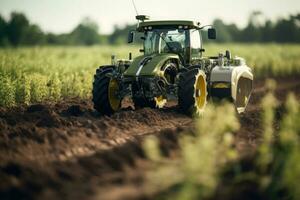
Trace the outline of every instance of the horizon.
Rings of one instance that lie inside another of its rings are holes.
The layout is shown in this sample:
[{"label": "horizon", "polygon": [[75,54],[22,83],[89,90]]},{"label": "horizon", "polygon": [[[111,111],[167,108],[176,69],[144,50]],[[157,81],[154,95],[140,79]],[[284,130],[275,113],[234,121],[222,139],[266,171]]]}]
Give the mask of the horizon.
[{"label": "horizon", "polygon": [[[89,4],[82,0],[66,0],[62,2],[58,0],[26,0],[26,2],[21,0],[0,0],[0,13],[5,19],[9,18],[11,12],[21,12],[25,14],[31,23],[39,25],[44,32],[63,33],[67,33],[74,29],[86,16],[99,24],[99,32],[102,34],[111,34],[116,26],[122,27],[128,24],[132,24],[136,23],[135,16],[136,14],[133,6],[131,0],[117,0],[113,2],[108,2],[101,0],[89,0]],[[152,20],[167,19],[182,19],[199,21],[203,24],[210,24],[215,19],[220,18],[226,23],[234,23],[240,28],[246,27],[249,16],[253,11],[260,11],[263,13],[262,20],[267,19],[274,21],[280,18],[284,18],[290,15],[296,14],[300,12],[300,1],[294,0],[288,0],[284,2],[277,0],[267,0],[263,2],[259,0],[246,0],[242,2],[234,2],[234,0],[228,0],[220,2],[216,0],[211,0],[210,2],[202,3],[198,0],[191,0],[184,4],[176,1],[166,0],[162,2],[158,0],[149,1],[135,0],[139,14],[145,14],[150,16]],[[228,5],[233,5],[235,6],[221,12],[222,8],[228,8]],[[168,13],[160,10],[166,10],[171,8],[174,12]],[[159,2],[161,9],[156,9]],[[200,13],[197,13],[198,6]]]}]

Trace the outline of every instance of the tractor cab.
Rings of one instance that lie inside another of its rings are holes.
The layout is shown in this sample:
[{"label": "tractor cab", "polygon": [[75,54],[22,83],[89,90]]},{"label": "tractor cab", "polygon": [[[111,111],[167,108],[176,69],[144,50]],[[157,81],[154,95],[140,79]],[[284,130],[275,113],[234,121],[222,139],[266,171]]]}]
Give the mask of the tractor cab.
[{"label": "tractor cab", "polygon": [[[146,21],[142,20],[138,25],[136,31],[143,34],[142,40],[144,40],[143,45],[143,49],[140,51],[144,53],[144,56],[150,56],[160,54],[174,54],[178,55],[182,65],[191,65],[192,61],[198,60],[202,57],[202,53],[204,50],[202,47],[202,40],[200,32],[202,28],[199,22],[179,20],[175,21]],[[209,29],[209,38],[214,40],[215,36],[215,29]],[[130,44],[133,40],[134,32],[129,33],[128,41]]]}]

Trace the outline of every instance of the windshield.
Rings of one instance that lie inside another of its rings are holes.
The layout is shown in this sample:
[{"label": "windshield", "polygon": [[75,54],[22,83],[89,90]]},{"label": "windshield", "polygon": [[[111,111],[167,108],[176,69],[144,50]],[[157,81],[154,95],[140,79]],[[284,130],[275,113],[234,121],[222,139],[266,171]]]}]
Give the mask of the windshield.
[{"label": "windshield", "polygon": [[188,31],[184,30],[180,30],[160,29],[155,29],[157,30],[147,31],[146,34],[146,38],[144,43],[145,53],[146,55],[150,55],[156,53],[176,53],[183,54],[185,49],[187,45],[187,40],[186,40],[188,32]]}]

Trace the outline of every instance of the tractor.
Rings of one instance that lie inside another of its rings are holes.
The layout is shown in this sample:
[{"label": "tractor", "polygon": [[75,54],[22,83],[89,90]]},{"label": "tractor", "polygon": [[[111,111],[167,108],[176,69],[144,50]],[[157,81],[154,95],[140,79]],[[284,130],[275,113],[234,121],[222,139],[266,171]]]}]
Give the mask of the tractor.
[{"label": "tractor", "polygon": [[[129,52],[129,59],[123,59],[117,60],[113,55],[111,64],[99,67],[94,76],[93,89],[92,93],[93,97],[94,108],[103,115],[110,115],[118,111],[121,107],[122,100],[126,97],[130,97],[134,104],[135,108],[141,108],[145,107],[156,108],[161,108],[165,106],[168,101],[176,100],[180,111],[189,115],[196,116],[200,116],[203,112],[209,98],[227,99],[233,102],[238,113],[243,113],[248,103],[252,91],[253,75],[251,68],[247,66],[245,60],[240,57],[231,57],[231,53],[227,50],[225,54],[220,53],[216,56],[207,57],[203,56],[204,51],[201,34],[207,26],[202,26],[198,22],[183,20],[150,21],[148,16],[140,15],[135,18],[139,21],[136,30],[130,31],[128,35],[128,43],[132,43],[136,35],[140,35],[140,39],[143,43],[143,48],[139,51],[143,54],[133,59]],[[216,39],[216,29],[211,26],[206,30],[208,39]]]}]

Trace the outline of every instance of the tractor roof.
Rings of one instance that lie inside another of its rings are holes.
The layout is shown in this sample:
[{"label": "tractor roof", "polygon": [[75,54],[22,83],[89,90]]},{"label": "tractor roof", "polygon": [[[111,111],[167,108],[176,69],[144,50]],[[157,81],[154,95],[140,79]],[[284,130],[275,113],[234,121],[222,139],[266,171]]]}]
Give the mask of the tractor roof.
[{"label": "tractor roof", "polygon": [[179,28],[179,26],[183,26],[182,28],[188,29],[199,28],[200,28],[200,24],[199,22],[184,20],[167,20],[163,21],[148,21],[140,22],[137,28],[138,31],[143,31],[148,29],[149,31],[148,27],[155,28],[165,28],[172,27]]}]

